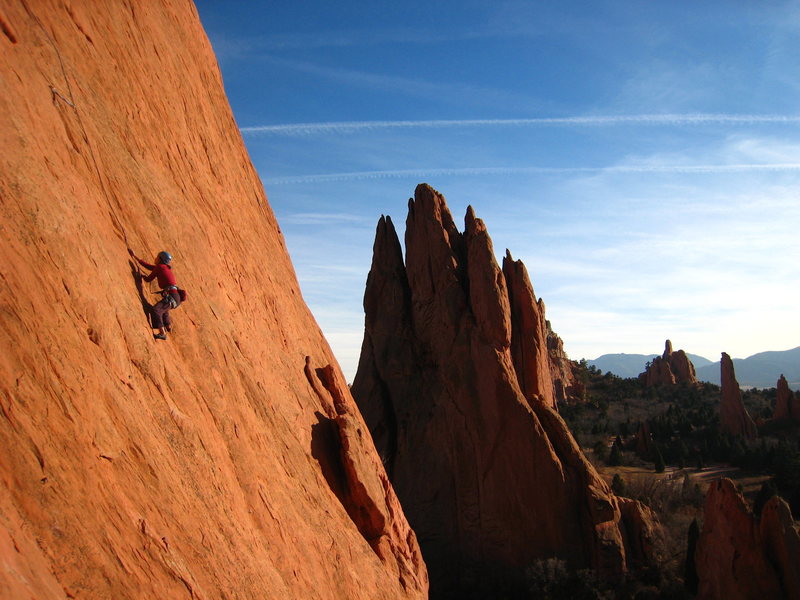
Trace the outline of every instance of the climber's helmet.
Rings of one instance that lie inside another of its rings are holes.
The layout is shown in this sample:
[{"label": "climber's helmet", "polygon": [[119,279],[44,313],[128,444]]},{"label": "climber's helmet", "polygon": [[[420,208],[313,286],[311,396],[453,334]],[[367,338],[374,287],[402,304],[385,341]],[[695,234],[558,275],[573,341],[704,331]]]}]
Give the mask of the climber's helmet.
[{"label": "climber's helmet", "polygon": [[172,260],[172,256],[167,252],[166,251],[162,251],[158,253],[157,259],[159,264],[163,264],[168,265],[170,264]]}]

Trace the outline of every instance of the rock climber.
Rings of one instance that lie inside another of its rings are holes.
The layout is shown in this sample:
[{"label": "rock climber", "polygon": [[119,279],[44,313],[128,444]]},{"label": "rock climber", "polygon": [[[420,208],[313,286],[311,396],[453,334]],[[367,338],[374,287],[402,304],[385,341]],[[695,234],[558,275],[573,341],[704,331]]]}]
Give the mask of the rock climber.
[{"label": "rock climber", "polygon": [[169,311],[180,306],[183,296],[182,291],[178,288],[174,274],[171,267],[172,257],[168,252],[162,251],[157,255],[156,264],[150,264],[136,256],[130,247],[127,252],[143,267],[150,270],[149,274],[143,277],[144,281],[149,282],[156,278],[163,298],[152,307],[152,327],[160,331],[154,335],[154,339],[167,340],[166,332],[171,331],[171,319]]}]

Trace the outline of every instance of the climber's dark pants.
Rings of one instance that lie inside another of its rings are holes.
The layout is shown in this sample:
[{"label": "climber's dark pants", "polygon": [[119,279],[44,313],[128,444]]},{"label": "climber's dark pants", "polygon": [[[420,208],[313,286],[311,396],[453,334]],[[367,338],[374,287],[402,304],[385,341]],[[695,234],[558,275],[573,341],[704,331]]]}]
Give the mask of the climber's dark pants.
[{"label": "climber's dark pants", "polygon": [[[152,307],[152,328],[171,327],[171,318],[169,312],[173,307],[168,298],[166,296]],[[177,292],[171,292],[170,295],[176,304],[173,308],[177,308],[180,304],[180,299]]]}]

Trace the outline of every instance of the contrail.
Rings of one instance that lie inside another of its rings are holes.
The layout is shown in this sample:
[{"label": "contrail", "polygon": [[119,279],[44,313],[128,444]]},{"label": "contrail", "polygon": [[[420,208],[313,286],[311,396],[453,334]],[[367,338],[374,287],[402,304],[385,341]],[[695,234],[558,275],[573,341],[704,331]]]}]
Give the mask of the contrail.
[{"label": "contrail", "polygon": [[700,114],[657,114],[569,117],[554,117],[519,119],[481,119],[382,121],[348,121],[270,125],[241,127],[240,131],[244,134],[252,134],[302,136],[321,134],[341,134],[386,129],[481,127],[536,126],[607,126],[631,124],[656,126],[661,125],[744,124],[783,124],[790,125],[800,123],[800,115],[760,115]]},{"label": "contrail", "polygon": [[781,172],[800,171],[800,163],[773,163],[769,164],[690,165],[631,165],[604,167],[494,167],[430,169],[388,170],[305,175],[290,177],[266,178],[263,182],[268,185],[284,185],[343,181],[451,176],[515,175],[522,174],[612,174],[645,173],[706,174],[756,172],[772,171]]}]

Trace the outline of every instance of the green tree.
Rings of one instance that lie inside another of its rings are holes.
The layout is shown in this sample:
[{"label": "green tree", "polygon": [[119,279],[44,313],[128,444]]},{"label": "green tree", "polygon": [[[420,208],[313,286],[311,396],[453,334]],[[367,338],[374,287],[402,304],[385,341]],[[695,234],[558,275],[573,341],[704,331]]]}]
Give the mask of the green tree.
[{"label": "green tree", "polygon": [[770,479],[763,482],[761,487],[753,503],[753,512],[756,516],[760,516],[764,506],[770,498],[778,494],[778,489],[772,479]]},{"label": "green tree", "polygon": [[696,517],[692,522],[688,530],[687,551],[684,566],[684,584],[687,590],[693,594],[697,593],[699,583],[699,579],[695,563],[695,559],[696,547],[700,532],[698,523]]},{"label": "green tree", "polygon": [[666,466],[664,459],[658,446],[655,446],[654,455],[655,453],[654,466],[655,472],[660,473],[664,473]]},{"label": "green tree", "polygon": [[615,442],[612,446],[608,461],[608,466],[619,466],[622,461],[622,452],[619,446]]},{"label": "green tree", "polygon": [[618,496],[625,496],[626,490],[626,486],[624,481],[619,474],[615,474],[612,481],[611,488],[614,494]]},{"label": "green tree", "polygon": [[594,444],[593,449],[594,454],[598,460],[606,461],[608,457],[608,448],[605,440],[601,439]]}]

